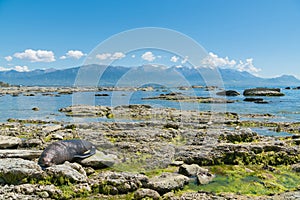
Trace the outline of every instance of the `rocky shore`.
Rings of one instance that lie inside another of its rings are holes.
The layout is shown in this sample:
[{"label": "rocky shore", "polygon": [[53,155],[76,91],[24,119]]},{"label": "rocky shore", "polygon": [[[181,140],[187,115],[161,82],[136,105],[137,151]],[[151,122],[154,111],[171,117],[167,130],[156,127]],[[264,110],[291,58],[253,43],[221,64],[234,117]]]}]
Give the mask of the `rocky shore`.
[{"label": "rocky shore", "polygon": [[[219,113],[179,110],[168,108],[153,108],[147,105],[132,105],[113,107],[77,105],[59,110],[69,116],[78,116],[82,117],[99,116],[111,119],[111,121],[78,124],[11,119],[7,122],[0,125],[0,199],[69,199],[74,198],[83,199],[87,198],[104,199],[141,199],[145,198],[160,199],[292,199],[300,197],[298,190],[300,179],[300,160],[299,123],[285,123],[249,121],[240,121],[241,116],[235,113]],[[55,141],[76,138],[84,139],[94,143],[97,147],[97,153],[93,156],[76,163],[67,163],[52,166],[43,171],[36,162],[44,148]],[[291,133],[290,137],[272,137],[262,136],[248,128],[256,126],[283,130]],[[264,118],[272,118],[273,116],[265,114]]]},{"label": "rocky shore", "polygon": [[[240,114],[228,112],[221,112],[186,110],[180,110],[172,108],[155,108],[148,105],[121,105],[116,107],[81,105],[73,105],[58,110],[68,117],[92,117],[106,119],[99,122],[77,123],[23,119],[9,119],[0,125],[0,199],[166,199],[170,200],[215,199],[300,199],[299,185],[300,181],[300,122],[277,122],[270,119],[277,117],[269,114]],[[44,170],[36,163],[44,148],[57,140],[82,139],[95,143],[97,150],[96,154],[86,159],[71,163],[67,162],[49,167]],[[11,87],[0,89],[1,95],[17,95],[33,96],[39,93],[53,96],[71,94],[75,92],[95,92],[97,96],[108,96],[102,91],[154,91],[153,87],[137,88],[104,88]],[[233,103],[236,101],[223,98],[213,98],[186,96],[180,93],[164,93],[159,96],[147,97],[151,99],[204,103]],[[278,89],[270,90],[262,88],[246,91],[256,92],[250,96],[281,96]],[[251,128],[258,128],[273,131],[274,134],[284,132],[287,136],[261,136]],[[217,93],[222,96],[236,96],[241,94],[231,90]],[[263,101],[263,98],[253,98],[248,97],[247,101]],[[211,87],[206,89],[212,90],[216,88]],[[185,90],[190,88],[179,88]]]}]

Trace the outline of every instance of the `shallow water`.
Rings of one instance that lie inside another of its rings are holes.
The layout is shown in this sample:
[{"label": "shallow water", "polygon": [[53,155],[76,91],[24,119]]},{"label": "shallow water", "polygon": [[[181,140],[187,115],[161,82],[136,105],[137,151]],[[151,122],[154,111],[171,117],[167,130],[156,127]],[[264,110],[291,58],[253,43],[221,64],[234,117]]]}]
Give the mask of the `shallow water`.
[{"label": "shallow water", "polygon": [[[263,114],[267,113],[277,116],[273,119],[268,120],[289,122],[294,121],[300,121],[300,90],[281,90],[286,95],[282,97],[261,97],[270,103],[268,104],[256,104],[252,102],[244,102],[243,99],[246,98],[242,95],[235,97],[228,97],[228,99],[237,100],[237,102],[229,104],[205,104],[181,102],[158,100],[143,100],[141,98],[157,96],[163,93],[174,92],[179,92],[193,96],[206,96],[221,97],[214,94],[218,91],[205,91],[204,89],[200,89],[181,91],[175,88],[166,91],[160,90],[148,92],[142,91],[132,92],[116,91],[112,92],[106,91],[97,93],[108,94],[109,96],[95,96],[95,93],[91,92],[81,93],[75,93],[72,95],[62,95],[58,97],[50,96],[45,96],[38,94],[35,96],[25,96],[21,95],[14,97],[7,95],[0,97],[0,121],[5,122],[8,118],[29,119],[51,120],[64,121],[78,121],[78,118],[68,117],[58,111],[61,108],[76,104],[102,105],[107,106],[113,106],[133,104],[148,104],[154,107],[169,107],[186,110],[192,110],[224,112],[233,112],[241,114]],[[79,120],[82,122],[95,121],[103,121],[103,118],[87,118]],[[243,89],[237,88],[228,88],[230,89],[234,89],[242,94]],[[32,107],[38,107],[40,111],[33,111]]]}]

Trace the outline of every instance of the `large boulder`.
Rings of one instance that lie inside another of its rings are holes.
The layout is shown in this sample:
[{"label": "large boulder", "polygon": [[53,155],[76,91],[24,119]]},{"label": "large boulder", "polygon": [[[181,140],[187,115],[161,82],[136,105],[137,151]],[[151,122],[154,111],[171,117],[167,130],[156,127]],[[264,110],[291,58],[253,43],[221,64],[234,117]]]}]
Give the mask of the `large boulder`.
[{"label": "large boulder", "polygon": [[87,158],[80,161],[80,164],[87,167],[91,167],[95,169],[99,169],[113,166],[115,163],[119,162],[118,158],[116,155],[110,154],[104,154],[104,153],[100,151],[96,151],[96,152],[97,153],[92,156]]},{"label": "large boulder", "polygon": [[149,198],[154,200],[158,200],[161,199],[161,198],[158,192],[154,190],[142,188],[138,189],[134,194],[134,199],[136,200],[140,200]]},{"label": "large boulder", "polygon": [[161,195],[171,191],[174,190],[183,189],[184,185],[188,184],[189,180],[189,178],[183,175],[174,173],[164,173],[160,175],[152,178],[148,182],[146,187],[154,190],[160,193]]},{"label": "large boulder", "polygon": [[243,95],[246,96],[284,96],[284,95],[279,88],[255,88],[251,89],[248,89],[244,90]]},{"label": "large boulder", "polygon": [[76,163],[72,163],[66,162],[64,164],[60,165],[54,165],[46,169],[46,173],[55,179],[59,180],[62,185],[64,181],[77,182],[87,182],[88,178],[85,171],[80,164]]},{"label": "large boulder", "polygon": [[93,187],[99,187],[99,192],[105,194],[110,194],[114,195],[119,194],[126,194],[126,193],[135,191],[139,188],[143,187],[147,184],[148,180],[148,177],[142,174],[131,173],[127,172],[114,172],[109,171],[105,172],[102,172],[92,179],[97,181],[93,183],[92,182]]},{"label": "large boulder", "polygon": [[192,165],[183,164],[179,169],[179,173],[189,177],[196,177],[198,183],[201,184],[207,184],[212,181],[215,176],[216,175],[210,174],[208,170],[203,168],[196,164],[190,164]]},{"label": "large boulder", "polygon": [[17,147],[22,143],[22,140],[20,138],[9,136],[1,136],[0,134],[0,149],[12,148],[16,148]]},{"label": "large boulder", "polygon": [[37,179],[35,180],[41,179],[45,177],[45,174],[43,170],[35,162],[21,159],[19,158],[7,158],[3,159],[0,159],[0,183],[9,184],[19,184],[28,182],[31,179]]},{"label": "large boulder", "polygon": [[222,96],[238,96],[241,94],[239,92],[232,90],[226,90],[218,92],[215,94]]}]

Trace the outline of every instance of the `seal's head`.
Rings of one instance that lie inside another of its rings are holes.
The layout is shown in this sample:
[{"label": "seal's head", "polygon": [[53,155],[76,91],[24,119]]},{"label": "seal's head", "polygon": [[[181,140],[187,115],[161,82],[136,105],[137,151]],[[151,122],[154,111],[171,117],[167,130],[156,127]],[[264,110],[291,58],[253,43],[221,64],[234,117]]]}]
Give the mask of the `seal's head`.
[{"label": "seal's head", "polygon": [[49,152],[43,152],[38,161],[38,164],[42,167],[40,168],[44,169],[53,165],[54,163],[53,164],[54,155]]}]

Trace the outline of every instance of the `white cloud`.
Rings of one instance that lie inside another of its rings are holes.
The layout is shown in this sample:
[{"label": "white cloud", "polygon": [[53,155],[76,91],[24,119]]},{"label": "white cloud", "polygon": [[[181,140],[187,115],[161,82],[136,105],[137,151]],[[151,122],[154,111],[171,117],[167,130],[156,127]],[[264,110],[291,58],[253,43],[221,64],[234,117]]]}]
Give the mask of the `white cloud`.
[{"label": "white cloud", "polygon": [[6,61],[10,62],[11,60],[12,62],[13,57],[11,56],[8,56],[4,57]]},{"label": "white cloud", "polygon": [[255,67],[253,63],[253,58],[249,58],[244,61],[239,60],[238,62],[234,60],[231,60],[227,57],[223,58],[211,52],[210,52],[208,56],[202,60],[202,63],[204,67],[208,67],[213,68],[217,67],[230,68],[235,69],[239,71],[246,71],[253,74],[257,73],[262,70],[260,69]]},{"label": "white cloud", "polygon": [[84,56],[85,56],[87,55],[82,52],[83,51],[75,50],[69,50],[66,54],[66,55],[60,57],[60,59],[64,59],[69,58],[79,59]]},{"label": "white cloud", "polygon": [[110,58],[111,60],[115,60],[120,59],[125,57],[125,54],[121,52],[115,52]]},{"label": "white cloud", "polygon": [[227,57],[224,58],[218,57],[219,56],[213,53],[211,51],[208,56],[202,60],[202,64],[206,67],[210,67],[214,68],[217,67],[232,66],[236,65],[236,61],[234,60],[229,60],[229,58]]},{"label": "white cloud", "polygon": [[153,54],[152,52],[148,51],[149,52],[145,52],[141,57],[142,59],[150,62],[156,59],[156,58]]},{"label": "white cloud", "polygon": [[175,63],[180,59],[178,58],[180,57],[172,56],[170,60],[170,61]]},{"label": "white cloud", "polygon": [[101,60],[105,60],[111,57],[111,54],[109,53],[104,53],[102,54],[97,54],[96,57],[97,58]]},{"label": "white cloud", "polygon": [[134,58],[137,56],[135,55],[130,56],[133,58]]},{"label": "white cloud", "polygon": [[64,59],[68,58],[65,56],[61,56],[60,59],[64,60]]},{"label": "white cloud", "polygon": [[101,60],[108,60],[106,59],[115,60],[121,59],[127,56],[123,53],[121,52],[114,52],[116,53],[111,54],[113,53],[107,53],[97,54],[96,57],[97,58]]},{"label": "white cloud", "polygon": [[239,64],[236,66],[237,70],[242,71],[247,71],[247,72],[255,74],[261,71],[261,69],[260,68],[256,68],[253,63],[253,58],[248,58],[250,59],[246,59],[246,62],[240,61],[239,60]]},{"label": "white cloud", "polygon": [[0,71],[7,71],[14,70],[20,72],[26,72],[30,71],[28,67],[29,66],[14,66],[16,67],[10,68],[0,67]]},{"label": "white cloud", "polygon": [[18,52],[14,54],[14,57],[24,60],[29,60],[31,62],[54,62],[55,60],[54,53],[52,51],[42,50],[37,50],[27,49],[23,52]]},{"label": "white cloud", "polygon": [[188,60],[188,56],[184,56],[186,57],[181,61],[181,64],[185,64]]}]

